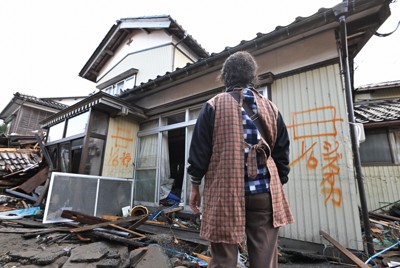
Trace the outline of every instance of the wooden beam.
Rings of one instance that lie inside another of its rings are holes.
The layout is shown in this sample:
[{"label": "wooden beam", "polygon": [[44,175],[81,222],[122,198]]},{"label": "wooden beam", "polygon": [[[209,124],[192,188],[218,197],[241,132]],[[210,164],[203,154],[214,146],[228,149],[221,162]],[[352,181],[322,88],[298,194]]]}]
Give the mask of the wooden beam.
[{"label": "wooden beam", "polygon": [[107,226],[130,222],[139,220],[143,217],[128,217],[113,221],[109,221],[96,224],[89,225],[72,229],[70,231],[71,233],[75,233],[87,231],[97,228],[105,227]]},{"label": "wooden beam", "polygon": [[350,259],[359,267],[364,268],[368,268],[370,267],[361,260],[351,252],[340,244],[335,240],[328,234],[325,232],[321,230],[320,231],[320,235],[321,235],[338,249]]}]

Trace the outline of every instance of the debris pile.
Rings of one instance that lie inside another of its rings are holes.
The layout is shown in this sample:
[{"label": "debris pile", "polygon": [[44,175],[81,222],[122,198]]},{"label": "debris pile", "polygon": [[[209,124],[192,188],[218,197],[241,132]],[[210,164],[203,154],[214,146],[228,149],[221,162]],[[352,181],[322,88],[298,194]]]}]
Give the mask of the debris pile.
[{"label": "debris pile", "polygon": [[[30,264],[42,266],[57,263],[58,266],[67,267],[77,267],[74,265],[81,265],[88,267],[206,267],[209,258],[207,241],[202,240],[198,235],[198,230],[192,227],[195,222],[179,220],[173,215],[176,211],[164,211],[163,214],[168,222],[161,222],[157,220],[148,220],[153,215],[147,214],[137,216],[119,217],[108,215],[100,218],[88,215],[75,211],[69,211],[65,210],[61,216],[72,221],[54,224],[41,224],[40,214],[33,212],[31,216],[23,219],[3,219],[0,214],[2,238],[6,233],[18,234],[30,244],[29,248],[14,248],[0,255],[0,265],[26,265]],[[8,242],[2,241],[3,246]]]},{"label": "debris pile", "polygon": [[[0,245],[0,267],[17,267],[23,265],[66,267],[178,267],[206,267],[211,259],[208,241],[203,240],[199,235],[201,221],[199,216],[185,212],[179,201],[166,199],[160,202],[160,207],[147,207],[140,205],[132,207],[122,207],[120,215],[108,215],[94,216],[64,207],[59,207],[61,222],[44,223],[46,206],[42,200],[51,199],[47,194],[53,165],[48,160],[48,154],[37,135],[36,141],[20,143],[14,142],[15,148],[6,148],[0,145]],[[380,209],[379,213],[375,211],[369,212],[376,252],[374,256],[359,255],[344,248],[328,234],[321,230],[320,235],[332,245],[330,254],[304,249],[293,249],[279,246],[279,262],[282,267],[289,266],[293,263],[302,263],[306,267],[322,264],[321,268],[333,265],[367,267],[400,267],[400,248],[399,244],[400,232],[400,202],[395,202],[386,210]],[[246,244],[239,246],[238,268],[249,267]],[[60,191],[66,199],[73,199],[74,191],[64,191],[61,186]],[[60,200],[60,196],[53,192],[52,198]]]}]

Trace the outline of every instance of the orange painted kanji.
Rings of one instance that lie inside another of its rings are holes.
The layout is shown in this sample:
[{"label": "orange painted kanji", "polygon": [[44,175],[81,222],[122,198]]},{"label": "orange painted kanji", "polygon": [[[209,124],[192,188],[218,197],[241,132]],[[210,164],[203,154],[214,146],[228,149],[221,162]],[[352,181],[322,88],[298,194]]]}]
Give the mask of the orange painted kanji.
[{"label": "orange painted kanji", "polygon": [[298,157],[290,163],[290,166],[293,166],[302,159],[310,152],[310,154],[307,160],[307,168],[312,169],[316,169],[316,168],[318,164],[318,160],[314,155],[313,147],[318,143],[316,142],[314,142],[306,151],[305,148],[305,143],[306,142],[302,141],[302,151],[299,157]]},{"label": "orange painted kanji", "polygon": [[130,129],[124,129],[120,127],[117,127],[117,131],[116,135],[114,135],[110,136],[114,139],[115,143],[114,142],[114,147],[119,148],[127,148],[129,143],[133,142],[132,134],[132,130]]},{"label": "orange painted kanji", "polygon": [[[337,136],[336,122],[343,122],[343,119],[336,117],[336,108],[333,106],[325,106],[298,112],[292,112],[291,124],[286,127],[293,129],[293,138],[294,140],[311,138],[316,137],[332,136],[333,137]],[[330,119],[324,120],[311,120],[306,118],[324,118],[328,117],[329,115]],[[320,130],[324,130],[323,132]]]},{"label": "orange painted kanji", "polygon": [[321,192],[325,197],[325,205],[331,199],[332,204],[340,207],[342,202],[342,193],[341,189],[335,186],[336,182],[336,177],[339,176],[340,168],[337,164],[338,160],[342,158],[342,154],[337,152],[339,147],[339,142],[335,140],[335,146],[334,148],[330,142],[324,141],[323,149],[327,152],[322,154],[324,161],[328,163],[323,166],[323,175],[324,179],[320,183],[321,188]]},{"label": "orange painted kanji", "polygon": [[129,146],[131,145],[133,141],[132,134],[132,130],[130,129],[126,129],[119,127],[117,127],[116,133],[115,135],[111,135],[111,138],[114,139],[114,143],[112,149],[111,147],[110,156],[110,162],[113,167],[119,167],[117,166],[127,167],[131,164],[133,159],[131,153],[124,150],[130,148]]},{"label": "orange painted kanji", "polygon": [[[319,162],[318,158],[314,153],[317,142],[311,141],[315,138],[326,137],[337,137],[337,132],[336,123],[345,121],[343,119],[337,118],[335,106],[323,106],[325,107],[320,107],[292,113],[291,124],[287,126],[289,130],[292,129],[293,136],[293,140],[297,141],[301,140],[301,151],[298,157],[293,160],[289,165],[292,167],[298,164],[302,159],[306,159],[306,168],[309,170],[316,170]],[[339,176],[340,168],[337,161],[342,158],[342,154],[338,152],[340,145],[338,141],[336,140],[334,145],[328,141],[324,141],[322,148],[324,152],[322,154],[323,163],[322,172],[323,178],[320,184],[322,194],[325,198],[325,206],[329,201],[335,206],[340,207],[342,204],[342,191],[336,184],[336,178]],[[306,147],[306,140],[310,140],[311,145]],[[313,119],[315,118],[323,118],[323,120]]]},{"label": "orange painted kanji", "polygon": [[132,162],[132,158],[130,153],[128,152],[123,152],[122,156],[120,158],[122,162],[122,164],[123,166],[128,167],[128,165]]}]

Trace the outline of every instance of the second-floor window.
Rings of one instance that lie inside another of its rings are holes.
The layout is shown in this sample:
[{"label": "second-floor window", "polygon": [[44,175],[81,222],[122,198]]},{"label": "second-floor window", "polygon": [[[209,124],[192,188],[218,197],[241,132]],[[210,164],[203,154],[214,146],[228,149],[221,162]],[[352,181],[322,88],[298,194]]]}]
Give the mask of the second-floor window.
[{"label": "second-floor window", "polygon": [[136,75],[133,75],[116,83],[112,85],[111,85],[103,90],[104,92],[109,94],[112,95],[117,96],[128,89],[133,88],[135,85]]}]

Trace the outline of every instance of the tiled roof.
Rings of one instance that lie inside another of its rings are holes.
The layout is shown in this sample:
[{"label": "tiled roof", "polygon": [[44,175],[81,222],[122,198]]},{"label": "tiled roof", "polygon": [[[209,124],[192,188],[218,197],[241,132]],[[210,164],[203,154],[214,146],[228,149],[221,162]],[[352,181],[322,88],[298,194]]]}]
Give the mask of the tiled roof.
[{"label": "tiled roof", "polygon": [[60,110],[64,109],[68,107],[68,105],[67,105],[50,100],[46,99],[43,99],[33,96],[22,94],[18,92],[14,94],[14,98],[13,101],[16,99],[18,99],[26,101],[30,101],[30,102],[53,108]]},{"label": "tiled roof", "polygon": [[41,155],[40,157],[39,151],[35,150],[27,149],[12,149],[9,148],[5,149],[0,149],[0,173],[4,175],[5,174],[12,173],[37,166],[41,160]]},{"label": "tiled roof", "polygon": [[196,63],[188,63],[184,68],[178,68],[172,72],[167,72],[163,75],[159,75],[155,78],[151,79],[123,92],[119,97],[129,102],[134,101],[137,95],[144,96],[140,93],[150,94],[150,89],[157,89],[163,83],[170,83],[178,79],[181,79],[183,75],[187,76],[193,73],[198,73],[201,68],[208,68],[217,64],[222,64],[225,59],[234,52],[242,50],[256,50],[260,48],[264,49],[268,47],[272,49],[290,39],[302,38],[310,33],[325,30],[329,27],[337,27],[338,23],[338,15],[346,9],[348,29],[352,29],[348,33],[348,43],[353,45],[349,46],[351,55],[356,55],[363,46],[357,43],[364,44],[370,38],[382,22],[381,21],[371,21],[372,15],[366,16],[360,16],[359,13],[364,12],[365,14],[380,9],[383,17],[389,16],[388,9],[385,9],[387,2],[380,0],[371,0],[367,1],[359,0],[354,0],[348,5],[344,2],[340,3],[332,8],[321,8],[315,13],[307,17],[297,17],[291,24],[284,26],[277,26],[272,32],[266,33],[257,33],[255,38],[248,40],[243,40],[237,45],[233,47],[227,47],[222,51],[218,53],[213,53],[208,57],[200,58]]},{"label": "tiled roof", "polygon": [[365,124],[365,123],[388,122],[386,121],[400,120],[400,99],[393,100],[385,100],[356,103],[354,105],[354,111],[356,122]]},{"label": "tiled roof", "polygon": [[382,89],[391,88],[400,87],[400,80],[396,80],[394,81],[390,81],[378,83],[374,83],[368,84],[361,86],[356,89],[357,92],[367,91],[374,90],[378,90]]}]

